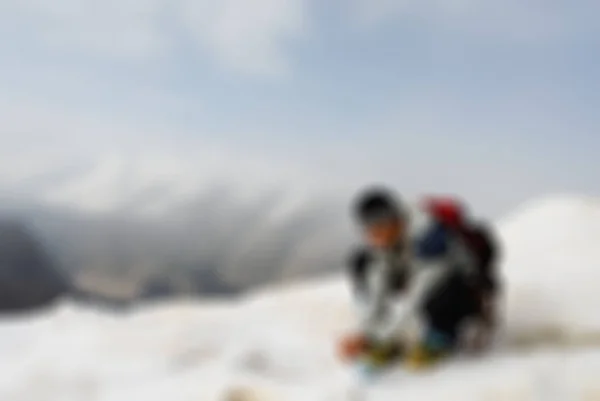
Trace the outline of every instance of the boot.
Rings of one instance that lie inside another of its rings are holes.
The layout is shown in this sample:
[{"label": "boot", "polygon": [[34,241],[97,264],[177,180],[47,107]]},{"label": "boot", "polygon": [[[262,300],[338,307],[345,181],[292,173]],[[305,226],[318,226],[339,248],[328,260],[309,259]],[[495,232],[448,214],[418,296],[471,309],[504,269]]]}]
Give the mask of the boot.
[{"label": "boot", "polygon": [[451,353],[453,343],[450,338],[450,337],[440,332],[430,331],[425,337],[424,339],[408,350],[404,359],[405,366],[411,370],[418,370],[425,369],[435,364],[446,357]]}]

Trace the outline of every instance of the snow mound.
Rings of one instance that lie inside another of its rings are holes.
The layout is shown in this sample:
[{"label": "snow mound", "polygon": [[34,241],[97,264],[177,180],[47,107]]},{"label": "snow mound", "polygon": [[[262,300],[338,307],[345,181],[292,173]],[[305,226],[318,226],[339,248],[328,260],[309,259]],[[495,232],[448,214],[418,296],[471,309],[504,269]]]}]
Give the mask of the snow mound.
[{"label": "snow mound", "polygon": [[[144,308],[127,315],[111,315],[66,304],[57,306],[53,313],[5,321],[0,326],[0,399],[15,401],[165,401],[338,401],[363,400],[367,401],[416,400],[435,401],[524,400],[600,400],[600,346],[589,340],[600,332],[600,321],[594,307],[600,304],[600,282],[598,272],[600,260],[600,206],[596,201],[580,198],[559,198],[533,203],[498,224],[498,232],[506,251],[503,265],[506,294],[506,335],[502,347],[485,358],[452,362],[433,371],[418,376],[399,372],[370,385],[359,382],[351,371],[340,364],[333,353],[335,338],[353,327],[348,290],[340,276],[255,293],[241,302],[209,305],[202,303],[175,304],[159,308]],[[528,345],[526,350],[514,345]]]},{"label": "snow mound", "polygon": [[553,342],[565,345],[600,344],[600,315],[597,310],[600,300],[600,200],[591,198],[563,196],[530,203],[500,223],[498,228],[504,248],[502,268],[508,288],[506,303],[507,326],[511,340],[518,343]]}]

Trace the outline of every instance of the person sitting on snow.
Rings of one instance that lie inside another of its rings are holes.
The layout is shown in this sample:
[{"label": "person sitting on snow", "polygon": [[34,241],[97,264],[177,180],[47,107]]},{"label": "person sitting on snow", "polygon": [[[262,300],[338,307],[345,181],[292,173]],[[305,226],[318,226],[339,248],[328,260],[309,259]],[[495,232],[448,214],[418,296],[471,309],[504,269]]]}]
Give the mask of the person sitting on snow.
[{"label": "person sitting on snow", "polygon": [[[462,342],[463,328],[467,322],[475,323],[476,330],[479,349],[484,345],[484,339],[491,338],[495,322],[494,313],[498,284],[494,274],[494,263],[496,259],[496,244],[485,227],[467,223],[462,219],[461,210],[451,201],[433,199],[421,207],[410,209],[404,205],[388,190],[375,187],[361,195],[354,206],[354,214],[364,234],[367,244],[353,253],[348,267],[354,296],[358,306],[360,325],[358,332],[343,339],[340,350],[344,358],[352,359],[369,356],[382,363],[397,356],[405,360],[409,367],[417,368],[433,362],[459,348]],[[418,328],[417,341],[406,341],[410,328]]]}]

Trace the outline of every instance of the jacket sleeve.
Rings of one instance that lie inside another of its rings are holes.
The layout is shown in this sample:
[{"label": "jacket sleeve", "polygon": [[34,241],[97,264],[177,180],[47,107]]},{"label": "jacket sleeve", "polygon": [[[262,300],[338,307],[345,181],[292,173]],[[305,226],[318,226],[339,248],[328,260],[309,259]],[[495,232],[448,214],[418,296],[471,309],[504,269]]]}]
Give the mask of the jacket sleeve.
[{"label": "jacket sleeve", "polygon": [[[377,339],[380,332],[389,325],[390,313],[388,288],[385,275],[380,274],[386,270],[384,266],[376,265],[384,262],[376,257],[372,253],[365,249],[357,249],[351,253],[347,266],[348,272],[350,278],[353,303],[357,313],[358,321],[358,330],[369,338]],[[377,274],[371,274],[371,269],[375,270]]]},{"label": "jacket sleeve", "polygon": [[357,248],[352,250],[347,261],[347,272],[350,284],[350,289],[352,298],[352,302],[356,310],[358,319],[358,325],[361,332],[365,332],[370,323],[373,314],[372,291],[369,287],[368,279],[369,275],[368,272],[374,260],[373,255],[365,248]]}]

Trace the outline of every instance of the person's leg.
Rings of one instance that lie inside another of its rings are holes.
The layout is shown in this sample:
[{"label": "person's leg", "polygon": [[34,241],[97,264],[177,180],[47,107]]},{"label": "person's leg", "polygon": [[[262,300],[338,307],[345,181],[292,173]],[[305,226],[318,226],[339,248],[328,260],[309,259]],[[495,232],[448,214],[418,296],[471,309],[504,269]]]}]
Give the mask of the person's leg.
[{"label": "person's leg", "polygon": [[434,288],[424,303],[422,311],[425,324],[425,331],[420,343],[408,356],[408,364],[417,367],[434,361],[455,350],[459,342],[460,330],[463,323],[476,312],[477,306],[473,291],[466,281],[458,274],[453,274],[443,281],[438,287]]},{"label": "person's leg", "polygon": [[431,338],[434,343],[445,339],[448,344],[453,346],[457,343],[462,323],[468,318],[476,314],[478,310],[478,304],[474,290],[460,273],[456,273],[451,275],[436,288],[434,288],[423,306],[424,319],[428,328]]}]

